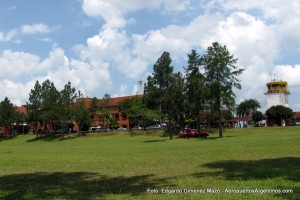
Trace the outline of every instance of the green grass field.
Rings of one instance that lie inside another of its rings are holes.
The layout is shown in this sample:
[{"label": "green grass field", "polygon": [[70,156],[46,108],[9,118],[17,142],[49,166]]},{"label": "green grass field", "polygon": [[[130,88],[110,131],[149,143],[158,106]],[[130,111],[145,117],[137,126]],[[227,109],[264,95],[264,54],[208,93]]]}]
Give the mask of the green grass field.
[{"label": "green grass field", "polygon": [[[233,129],[225,130],[224,138],[219,139],[217,134],[212,134],[206,139],[178,139],[170,140],[157,134],[135,136],[131,137],[127,132],[106,134],[91,134],[79,137],[67,137],[63,141],[59,138],[46,138],[37,140],[35,135],[21,135],[15,138],[0,142],[0,199],[265,199],[300,199],[300,127],[278,127],[276,128],[261,128]],[[267,189],[277,190],[270,193]]]}]

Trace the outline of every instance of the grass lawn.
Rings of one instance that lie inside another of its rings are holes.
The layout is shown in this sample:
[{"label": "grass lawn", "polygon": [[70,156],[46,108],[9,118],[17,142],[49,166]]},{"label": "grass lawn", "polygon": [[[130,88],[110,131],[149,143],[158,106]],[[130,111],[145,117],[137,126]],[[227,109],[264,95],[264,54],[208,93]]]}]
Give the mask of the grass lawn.
[{"label": "grass lawn", "polygon": [[[278,127],[276,128],[257,128],[233,129],[225,130],[224,138],[219,139],[217,134],[212,134],[206,139],[178,139],[170,140],[157,134],[135,136],[131,137],[127,132],[106,134],[91,134],[79,137],[67,137],[63,141],[59,138],[46,138],[37,140],[35,135],[21,135],[10,140],[0,141],[0,199],[262,199],[266,200],[281,199],[300,199],[300,127]],[[277,193],[281,192],[288,192],[292,189],[292,193]],[[273,192],[264,190],[272,188]],[[259,193],[259,191],[268,193]]]}]

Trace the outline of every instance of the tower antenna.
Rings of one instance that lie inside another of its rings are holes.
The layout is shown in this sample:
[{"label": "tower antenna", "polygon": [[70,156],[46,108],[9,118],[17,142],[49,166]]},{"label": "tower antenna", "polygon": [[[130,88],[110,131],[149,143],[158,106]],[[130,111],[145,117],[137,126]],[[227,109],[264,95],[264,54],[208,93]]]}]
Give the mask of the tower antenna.
[{"label": "tower antenna", "polygon": [[142,85],[143,81],[141,80],[141,76],[140,79],[138,82],[138,86],[137,95],[141,94],[142,90]]}]

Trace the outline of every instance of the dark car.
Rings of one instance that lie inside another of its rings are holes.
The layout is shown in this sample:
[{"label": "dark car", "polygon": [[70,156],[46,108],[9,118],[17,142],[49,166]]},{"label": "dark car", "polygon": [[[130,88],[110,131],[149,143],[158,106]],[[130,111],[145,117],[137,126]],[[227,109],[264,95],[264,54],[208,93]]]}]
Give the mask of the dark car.
[{"label": "dark car", "polygon": [[143,130],[143,128],[139,126],[135,126],[130,130]]},{"label": "dark car", "polygon": [[180,131],[179,137],[187,138],[194,137],[200,137],[205,138],[210,135],[209,134],[209,133],[205,131],[202,131],[198,132],[197,130],[193,129],[186,129],[185,131],[181,132]]},{"label": "dark car", "polygon": [[152,125],[146,128],[146,130],[158,130],[162,128],[161,125],[157,124],[156,125]]}]

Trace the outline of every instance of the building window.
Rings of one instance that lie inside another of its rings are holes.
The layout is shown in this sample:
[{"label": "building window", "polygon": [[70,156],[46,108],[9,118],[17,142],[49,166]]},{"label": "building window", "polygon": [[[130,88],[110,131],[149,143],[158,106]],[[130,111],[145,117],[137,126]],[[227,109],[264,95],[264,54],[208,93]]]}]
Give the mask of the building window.
[{"label": "building window", "polygon": [[115,118],[118,122],[119,118],[119,114],[117,112],[115,115]]}]

